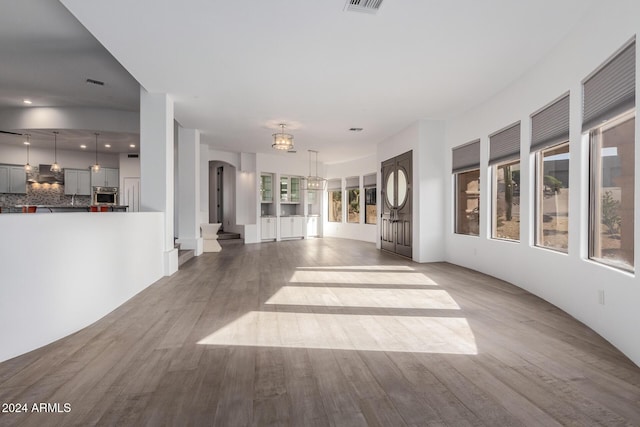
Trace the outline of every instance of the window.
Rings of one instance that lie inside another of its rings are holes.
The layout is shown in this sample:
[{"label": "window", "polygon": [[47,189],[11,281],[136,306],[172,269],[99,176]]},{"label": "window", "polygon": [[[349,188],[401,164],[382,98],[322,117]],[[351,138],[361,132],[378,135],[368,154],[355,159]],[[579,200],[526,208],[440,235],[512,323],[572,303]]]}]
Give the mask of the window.
[{"label": "window", "polygon": [[480,139],[452,149],[452,169],[455,179],[454,187],[455,189],[455,217],[454,221],[455,225],[455,233],[475,236],[479,236],[480,202],[480,172],[479,168],[480,158]]},{"label": "window", "polygon": [[536,178],[535,245],[537,246],[564,252],[568,251],[569,218],[568,214],[569,200],[569,94],[567,94],[532,116],[531,153],[535,154],[536,166]]},{"label": "window", "polygon": [[621,116],[590,132],[591,150],[591,172],[590,207],[591,223],[590,250],[590,258],[626,270],[634,271],[634,164],[635,114],[632,112]]},{"label": "window", "polygon": [[616,56],[583,82],[583,134],[588,135],[590,152],[589,229],[589,258],[614,267],[629,271],[634,271],[634,229],[635,153],[635,41],[622,49]]},{"label": "window", "polygon": [[341,179],[335,180],[329,180],[328,185],[328,222],[342,222],[342,198]]},{"label": "window", "polygon": [[347,201],[348,202],[347,209],[347,223],[360,223],[360,177],[347,177],[345,181],[346,181],[346,185]]},{"label": "window", "polygon": [[377,195],[376,178],[376,174],[370,174],[363,177],[363,182],[365,197],[365,224],[377,224]]},{"label": "window", "polygon": [[493,179],[492,192],[492,238],[519,241],[520,235],[520,166],[519,158],[520,152],[520,124],[519,122],[489,137],[490,139],[490,155],[489,162],[491,166]]}]

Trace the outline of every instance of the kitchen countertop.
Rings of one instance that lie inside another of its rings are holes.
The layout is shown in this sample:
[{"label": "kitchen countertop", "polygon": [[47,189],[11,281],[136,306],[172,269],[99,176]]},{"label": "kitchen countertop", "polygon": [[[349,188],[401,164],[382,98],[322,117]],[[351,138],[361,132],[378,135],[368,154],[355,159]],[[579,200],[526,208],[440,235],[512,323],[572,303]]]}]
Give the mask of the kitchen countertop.
[{"label": "kitchen countertop", "polygon": [[105,206],[108,211],[120,211],[128,209],[128,205],[14,205],[12,206],[2,208],[2,213],[22,213],[24,208],[35,208],[36,213],[57,212],[89,212],[92,206]]}]

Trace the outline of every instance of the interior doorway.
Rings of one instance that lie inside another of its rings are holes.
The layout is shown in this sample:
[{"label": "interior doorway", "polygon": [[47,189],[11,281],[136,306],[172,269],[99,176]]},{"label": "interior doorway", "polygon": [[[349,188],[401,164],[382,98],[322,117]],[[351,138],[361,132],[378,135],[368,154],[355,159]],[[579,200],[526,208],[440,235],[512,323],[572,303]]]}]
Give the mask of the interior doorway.
[{"label": "interior doorway", "polygon": [[382,178],[382,187],[381,192],[382,200],[381,223],[380,236],[382,249],[391,252],[407,257],[412,258],[412,151],[403,154],[382,162],[381,168]]},{"label": "interior doorway", "polygon": [[219,231],[223,231],[224,227],[224,211],[223,207],[224,199],[224,167],[219,165],[216,169],[216,219],[217,217],[216,223],[222,224]]}]

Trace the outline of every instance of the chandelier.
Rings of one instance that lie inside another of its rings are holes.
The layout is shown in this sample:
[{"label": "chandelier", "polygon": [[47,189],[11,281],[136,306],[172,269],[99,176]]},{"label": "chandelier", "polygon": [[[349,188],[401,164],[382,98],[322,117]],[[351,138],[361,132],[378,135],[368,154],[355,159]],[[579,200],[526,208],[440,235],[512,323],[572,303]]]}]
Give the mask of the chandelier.
[{"label": "chandelier", "polygon": [[272,148],[285,151],[293,149],[293,135],[285,133],[284,134],[285,124],[280,124],[281,132],[272,134],[273,138]]},{"label": "chandelier", "polygon": [[[312,150],[308,150],[309,154],[309,176],[305,177],[303,181],[303,190],[314,191],[325,190],[326,180],[318,175],[318,161],[317,159],[318,155],[318,151]],[[315,158],[315,175],[311,175],[311,165],[312,153]]]}]

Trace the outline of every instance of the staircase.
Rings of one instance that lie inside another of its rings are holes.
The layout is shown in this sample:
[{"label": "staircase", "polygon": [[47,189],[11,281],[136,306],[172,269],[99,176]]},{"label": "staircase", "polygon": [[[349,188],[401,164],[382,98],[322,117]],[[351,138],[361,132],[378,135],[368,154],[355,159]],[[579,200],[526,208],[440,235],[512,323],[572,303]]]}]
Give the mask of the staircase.
[{"label": "staircase", "polygon": [[179,267],[181,266],[193,258],[194,258],[195,252],[193,249],[184,249],[186,250],[181,249],[181,245],[178,243],[174,243],[174,247],[179,250],[178,251],[178,257]]},{"label": "staircase", "polygon": [[235,233],[222,231],[218,231],[218,241],[222,247],[229,244],[243,244],[244,242],[239,233]]}]

